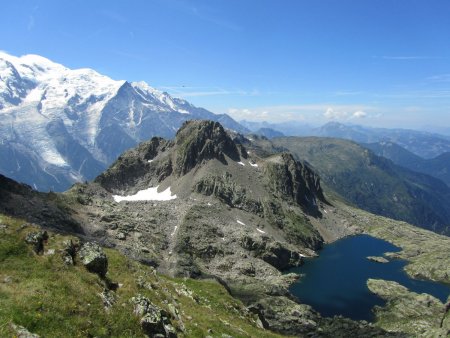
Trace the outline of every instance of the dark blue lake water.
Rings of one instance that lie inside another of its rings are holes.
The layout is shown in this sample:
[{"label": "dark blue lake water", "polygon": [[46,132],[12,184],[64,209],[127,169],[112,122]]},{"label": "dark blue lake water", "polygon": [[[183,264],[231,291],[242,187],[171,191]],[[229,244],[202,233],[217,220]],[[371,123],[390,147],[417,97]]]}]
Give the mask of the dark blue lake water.
[{"label": "dark blue lake water", "polygon": [[372,308],[376,305],[383,305],[385,301],[370,293],[366,285],[367,280],[371,278],[395,281],[417,293],[428,293],[445,302],[450,292],[450,286],[428,281],[421,281],[412,279],[401,269],[406,265],[406,261],[396,260],[385,263],[379,263],[368,260],[366,256],[381,256],[385,253],[399,251],[399,249],[388,242],[365,235],[358,235],[345,238],[324,247],[318,258],[307,259],[304,265],[289,271],[306,275],[291,287],[290,291],[304,303],[310,305],[324,316],[340,315],[357,320],[373,320]]}]

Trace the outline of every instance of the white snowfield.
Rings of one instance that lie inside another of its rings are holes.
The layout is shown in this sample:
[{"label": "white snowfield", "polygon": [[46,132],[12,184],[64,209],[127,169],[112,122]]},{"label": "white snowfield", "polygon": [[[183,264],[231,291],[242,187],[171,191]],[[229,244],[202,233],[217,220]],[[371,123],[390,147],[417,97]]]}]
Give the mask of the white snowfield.
[{"label": "white snowfield", "polygon": [[172,195],[170,186],[162,192],[158,192],[157,190],[159,186],[138,191],[136,194],[127,196],[113,195],[113,197],[116,202],[127,201],[166,201],[176,199],[177,197],[176,195]]},{"label": "white snowfield", "polygon": [[254,167],[258,167],[258,164],[250,162],[249,161],[250,166]]},{"label": "white snowfield", "polygon": [[236,162],[240,165],[244,166],[246,165],[242,162]]},{"label": "white snowfield", "polygon": [[246,224],[239,220],[237,220],[237,223],[241,225],[244,225],[245,227]]}]

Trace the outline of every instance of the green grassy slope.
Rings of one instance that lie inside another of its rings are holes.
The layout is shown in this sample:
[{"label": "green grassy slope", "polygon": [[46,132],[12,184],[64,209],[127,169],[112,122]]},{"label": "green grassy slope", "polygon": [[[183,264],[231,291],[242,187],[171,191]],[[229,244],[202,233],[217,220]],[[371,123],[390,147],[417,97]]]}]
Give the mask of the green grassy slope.
[{"label": "green grassy slope", "polygon": [[60,252],[64,240],[76,237],[51,233],[43,255],[37,255],[24,240],[26,234],[39,229],[31,225],[22,226],[23,221],[0,215],[0,300],[0,337],[15,336],[10,324],[21,325],[30,331],[44,337],[145,337],[139,323],[140,317],[133,315],[133,305],[129,300],[138,294],[144,295],[153,303],[169,313],[172,325],[176,328],[179,337],[203,337],[209,334],[215,336],[230,335],[234,337],[277,337],[278,335],[256,328],[256,317],[247,311],[241,302],[231,297],[223,287],[215,281],[183,279],[173,279],[156,274],[152,268],[140,264],[127,258],[116,250],[105,249],[109,264],[107,280],[120,285],[114,293],[117,301],[107,310],[100,296],[105,286],[104,281],[95,274],[89,272],[80,264],[69,266],[64,265]]}]

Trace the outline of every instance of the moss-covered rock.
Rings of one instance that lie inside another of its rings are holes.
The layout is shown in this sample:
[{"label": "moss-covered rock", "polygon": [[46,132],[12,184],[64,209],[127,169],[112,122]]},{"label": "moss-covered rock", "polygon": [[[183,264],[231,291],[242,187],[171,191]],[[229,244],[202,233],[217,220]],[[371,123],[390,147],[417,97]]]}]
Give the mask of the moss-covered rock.
[{"label": "moss-covered rock", "polygon": [[97,243],[89,242],[82,245],[79,252],[79,256],[82,263],[90,272],[97,273],[100,277],[105,277],[108,267],[108,262],[107,257],[101,247]]}]

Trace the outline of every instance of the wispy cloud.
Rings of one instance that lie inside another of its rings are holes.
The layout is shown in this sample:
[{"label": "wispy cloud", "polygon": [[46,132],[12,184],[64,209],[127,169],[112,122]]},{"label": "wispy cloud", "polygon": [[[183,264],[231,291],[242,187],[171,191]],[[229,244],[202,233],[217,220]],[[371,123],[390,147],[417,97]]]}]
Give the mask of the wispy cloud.
[{"label": "wispy cloud", "polygon": [[393,56],[386,55],[384,56],[373,56],[373,58],[388,60],[401,60],[399,61],[406,60],[404,61],[413,60],[428,60],[437,59],[441,59],[444,57],[434,56],[407,55]]},{"label": "wispy cloud", "polygon": [[128,19],[124,16],[116,12],[115,12],[108,10],[103,10],[99,13],[102,15],[107,18],[116,23],[123,24],[127,23],[128,21]]},{"label": "wispy cloud", "polygon": [[375,118],[375,114],[378,109],[374,107],[361,105],[337,105],[323,103],[325,104],[297,105],[287,105],[247,108],[231,108],[227,111],[231,116],[239,120],[267,121],[274,122],[279,122],[292,120],[303,121],[307,120],[309,121],[338,120],[350,120],[366,118]]},{"label": "wispy cloud", "polygon": [[119,50],[115,50],[111,53],[113,53],[121,57],[122,57],[138,61],[147,61],[148,59],[143,55],[135,53],[132,53],[124,51]]},{"label": "wispy cloud", "polygon": [[428,81],[435,82],[450,82],[450,73],[445,73],[447,74],[440,74],[431,76],[427,78]]},{"label": "wispy cloud", "polygon": [[324,112],[323,116],[328,120],[344,120],[359,119],[367,117],[368,115],[365,111],[361,110],[354,111],[352,112],[341,110],[336,110],[330,107]]},{"label": "wispy cloud", "polygon": [[359,91],[348,91],[342,90],[344,91],[338,91],[334,93],[334,96],[355,96],[363,94],[365,92]]},{"label": "wispy cloud", "polygon": [[242,28],[234,22],[223,19],[210,13],[207,13],[203,11],[198,10],[197,8],[193,8],[193,14],[200,19],[204,21],[209,22],[213,24],[222,28],[233,31],[238,31],[242,30]]},{"label": "wispy cloud", "polygon": [[30,31],[34,28],[35,24],[35,19],[34,15],[30,15],[28,19],[27,28],[28,31]]},{"label": "wispy cloud", "polygon": [[437,99],[450,98],[450,89],[438,89],[434,90],[426,90],[410,91],[387,93],[376,93],[372,95],[378,98],[401,99]]},{"label": "wispy cloud", "polygon": [[257,89],[249,90],[234,90],[226,89],[218,87],[201,87],[179,86],[160,86],[159,88],[166,91],[175,96],[183,98],[193,97],[208,96],[222,96],[226,95],[249,96],[257,96],[261,94]]},{"label": "wispy cloud", "polygon": [[28,17],[27,28],[28,31],[32,31],[36,24],[36,17],[35,19],[36,14],[39,9],[39,6],[36,6],[32,8],[31,12]]},{"label": "wispy cloud", "polygon": [[[175,10],[180,11],[187,14],[192,16],[202,21],[207,22],[219,27],[223,28],[227,30],[236,31],[241,31],[242,27],[236,23],[230,20],[228,20],[224,17],[224,13],[217,13],[213,8],[206,5],[199,7],[197,2],[197,6],[192,5],[191,2],[182,1],[178,0],[160,0],[160,2],[170,7]],[[209,2],[204,2],[205,5]]]}]

